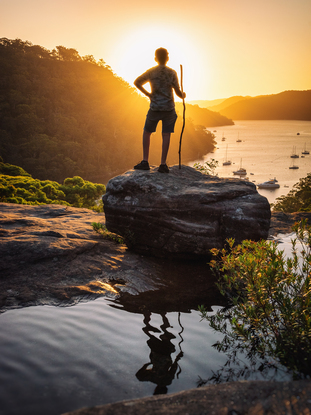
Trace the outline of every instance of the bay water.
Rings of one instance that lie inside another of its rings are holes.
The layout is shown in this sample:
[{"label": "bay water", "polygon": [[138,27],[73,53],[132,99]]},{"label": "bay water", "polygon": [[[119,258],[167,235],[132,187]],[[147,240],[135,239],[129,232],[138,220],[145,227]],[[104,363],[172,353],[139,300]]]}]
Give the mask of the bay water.
[{"label": "bay water", "polygon": [[[235,121],[235,125],[215,128],[214,132],[217,144],[214,152],[208,154],[201,160],[196,160],[201,164],[214,158],[219,162],[216,172],[219,177],[240,177],[233,175],[233,171],[238,170],[240,166],[246,169],[247,173],[246,178],[257,185],[270,179],[277,178],[280,189],[257,189],[259,193],[266,197],[271,204],[276,198],[287,194],[299,180],[311,172],[311,121],[271,121]],[[227,157],[233,164],[222,166]],[[294,151],[300,158],[290,158]],[[309,151],[309,155],[302,155],[305,148]],[[299,169],[290,169],[294,163]],[[193,166],[194,161],[188,164]]]}]

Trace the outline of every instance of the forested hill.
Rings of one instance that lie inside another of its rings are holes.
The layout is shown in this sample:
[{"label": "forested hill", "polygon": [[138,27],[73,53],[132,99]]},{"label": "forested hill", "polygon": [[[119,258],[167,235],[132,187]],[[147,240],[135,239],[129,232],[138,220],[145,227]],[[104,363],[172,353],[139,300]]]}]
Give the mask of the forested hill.
[{"label": "forested hill", "polygon": [[[138,94],[136,90],[115,74],[103,60],[96,61],[91,55],[81,57],[77,51],[60,46],[51,51],[26,41],[1,38],[0,43],[0,154],[5,162],[21,166],[35,178],[54,180],[61,182],[68,177],[79,176],[97,183],[106,183],[108,179],[133,167],[142,158],[142,133],[145,117],[149,104],[147,99]],[[182,148],[182,163],[193,160],[212,150],[214,146],[213,135],[202,127],[229,124],[233,122],[222,116],[216,114],[211,125],[210,117],[205,117],[200,113],[198,123],[194,114],[186,122]],[[178,151],[179,139],[183,117],[179,117],[173,137],[168,159],[169,164],[178,163]],[[150,163],[160,164],[161,137],[158,132],[152,139]]]},{"label": "forested hill", "polygon": [[[186,116],[195,122],[195,124],[212,127],[217,126],[234,124],[234,122],[226,117],[217,112],[212,111],[208,109],[200,107],[200,106],[187,103],[186,106]],[[182,113],[182,103],[176,102],[176,108],[177,112]]]},{"label": "forested hill", "polygon": [[[233,104],[219,110],[221,114],[234,120],[300,120],[311,121],[311,90],[304,91],[287,91],[273,95],[259,96],[251,98],[242,97],[243,99]],[[226,100],[222,104],[223,107]]]}]

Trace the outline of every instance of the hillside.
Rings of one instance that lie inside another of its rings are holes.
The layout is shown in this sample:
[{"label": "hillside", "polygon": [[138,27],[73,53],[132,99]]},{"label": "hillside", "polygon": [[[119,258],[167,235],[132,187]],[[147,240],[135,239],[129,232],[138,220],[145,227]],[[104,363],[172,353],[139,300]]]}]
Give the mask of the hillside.
[{"label": "hillside", "polygon": [[201,107],[202,108],[208,108],[208,109],[213,106],[216,106],[222,103],[225,99],[224,97],[223,99],[207,100],[192,100],[187,102],[192,105],[197,105]]},{"label": "hillside", "polygon": [[252,98],[249,96],[234,96],[229,98],[228,98],[223,101],[219,104],[211,107],[209,108],[212,112],[213,111],[219,112],[228,107],[238,102]]},{"label": "hillside", "polygon": [[311,121],[311,90],[307,90],[305,91],[286,91],[278,94],[265,96],[260,96],[242,100],[228,106],[220,111],[221,114],[234,120],[300,120]]},{"label": "hillside", "polygon": [[[47,179],[61,182],[68,177],[80,176],[87,180],[98,183],[106,183],[108,179],[129,169],[141,160],[142,152],[141,144],[143,127],[149,104],[147,99],[141,96],[136,90],[115,74],[103,60],[96,61],[91,55],[81,57],[76,50],[58,46],[51,51],[26,41],[1,38],[0,46],[0,153],[5,163],[21,166],[35,178],[43,180]],[[201,113],[198,123],[194,112],[191,119],[187,119],[183,138],[182,159],[183,163],[196,159],[212,150],[214,146],[213,134],[194,124],[208,127],[209,117],[202,121]],[[179,117],[172,140],[168,160],[169,165],[178,163],[179,138],[182,125],[182,117]],[[159,164],[161,149],[161,136],[158,132],[152,139],[150,164]],[[215,113],[219,125],[231,124],[229,120]]]},{"label": "hillside", "polygon": [[191,101],[190,103],[194,105],[197,105],[202,108],[205,108],[211,111],[215,112],[219,112],[223,109],[239,101],[250,98],[249,96],[243,97],[245,96],[232,96],[234,97],[220,99],[212,100],[203,100]]},{"label": "hillside", "polygon": [[[212,127],[226,125],[232,125],[235,123],[231,120],[230,120],[217,112],[211,111],[206,108],[202,108],[197,105],[193,105],[186,103],[186,117],[191,119],[197,125],[207,126]],[[182,103],[176,103],[176,109],[181,115],[183,110]]]}]

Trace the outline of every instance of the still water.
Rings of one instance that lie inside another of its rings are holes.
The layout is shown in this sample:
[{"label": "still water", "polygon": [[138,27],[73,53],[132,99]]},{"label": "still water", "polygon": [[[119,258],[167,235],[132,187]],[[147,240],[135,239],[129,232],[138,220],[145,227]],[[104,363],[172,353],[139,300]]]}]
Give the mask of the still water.
[{"label": "still water", "polygon": [[0,397],[0,413],[4,415],[41,414],[58,414],[83,407],[152,395],[158,393],[174,392],[196,387],[199,376],[206,377],[221,364],[221,357],[211,346],[217,336],[210,331],[206,322],[199,324],[200,318],[198,312],[194,311],[188,314],[169,313],[145,315],[121,311],[109,306],[109,301],[102,299],[68,308],[44,307],[31,307],[21,310],[8,311],[0,317],[1,335],[0,348],[1,352],[0,375],[1,392]]},{"label": "still water", "polygon": [[[247,178],[257,185],[270,179],[276,178],[281,188],[273,190],[258,189],[259,193],[266,197],[271,204],[276,198],[287,194],[297,182],[311,172],[311,121],[235,121],[235,125],[217,128],[215,133],[217,144],[214,153],[206,155],[200,162],[209,160],[213,158],[219,161],[219,166],[216,171],[220,177],[239,177],[233,176],[233,172],[241,166],[247,170]],[[232,165],[222,166],[227,154],[227,159],[232,160]],[[294,150],[299,158],[290,158]],[[309,151],[309,155],[302,155],[305,148]],[[290,169],[294,162],[298,169]],[[224,136],[225,140],[221,141]]]},{"label": "still water", "polygon": [[[165,294],[162,290],[141,295],[143,301],[138,308],[132,307],[132,302],[124,303],[103,298],[69,307],[38,306],[8,311],[0,315],[0,415],[56,415],[80,408],[147,396],[157,393],[171,393],[197,387],[201,380],[209,377],[226,363],[226,357],[211,346],[223,337],[212,331],[206,321],[201,321],[197,306],[204,303],[211,312],[224,304],[216,290],[212,278],[204,269],[203,274],[196,270],[184,269]],[[273,191],[259,190],[271,203],[280,195],[287,194],[294,184],[310,172],[311,155],[294,160],[300,169],[290,171],[291,157],[294,145],[299,156],[305,145],[311,153],[311,122],[289,121],[238,121],[234,126],[222,127],[216,131],[217,148],[214,153],[206,156],[204,161],[215,157],[219,162],[218,173],[220,177],[232,177],[232,171],[241,165],[247,169],[249,179],[257,184],[276,176],[281,188]],[[289,380],[290,376],[281,370],[276,374],[252,373],[251,379]],[[172,306],[171,302],[180,286],[182,276],[188,284]],[[221,166],[227,149],[227,157],[234,163],[230,166]],[[288,237],[284,244],[285,248],[291,246]],[[194,295],[195,287],[199,293]]]},{"label": "still water", "polygon": [[[176,392],[196,387],[225,365],[228,359],[211,345],[223,337],[211,329],[207,321],[201,321],[198,305],[203,304],[212,313],[226,302],[215,287],[215,277],[210,273],[206,264],[183,264],[176,267],[177,272],[163,288],[133,296],[128,295],[117,299],[102,298],[70,307],[37,306],[7,311],[0,316],[0,415],[57,415],[80,408],[159,394]],[[282,369],[265,373],[254,370],[247,379],[290,380],[290,376]],[[243,376],[234,380],[243,380]]]}]

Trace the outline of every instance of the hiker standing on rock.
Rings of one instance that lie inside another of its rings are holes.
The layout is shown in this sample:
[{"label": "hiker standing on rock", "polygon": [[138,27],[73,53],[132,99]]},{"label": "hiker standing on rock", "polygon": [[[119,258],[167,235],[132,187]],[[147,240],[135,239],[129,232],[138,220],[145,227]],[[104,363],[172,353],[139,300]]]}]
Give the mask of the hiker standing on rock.
[{"label": "hiker standing on rock", "polygon": [[[163,173],[169,173],[169,169],[166,163],[170,142],[170,136],[174,131],[174,127],[176,122],[177,116],[175,109],[173,90],[175,91],[176,95],[182,99],[186,97],[186,94],[180,90],[177,74],[174,70],[166,66],[169,58],[167,49],[160,48],[155,51],[155,61],[159,64],[149,69],[134,81],[134,85],[144,94],[150,99],[150,107],[146,118],[143,135],[143,160],[138,164],[134,166],[134,169],[145,170],[150,170],[148,159],[149,159],[150,138],[152,133],[156,131],[157,124],[161,119],[162,123],[162,148],[161,163],[157,171]],[[151,93],[146,90],[143,85],[148,82],[151,84]]]}]

